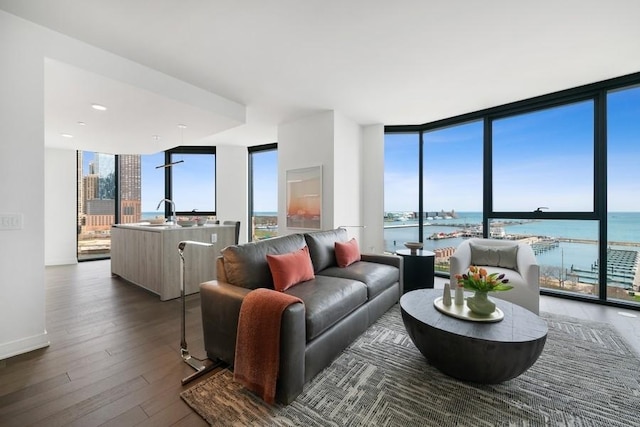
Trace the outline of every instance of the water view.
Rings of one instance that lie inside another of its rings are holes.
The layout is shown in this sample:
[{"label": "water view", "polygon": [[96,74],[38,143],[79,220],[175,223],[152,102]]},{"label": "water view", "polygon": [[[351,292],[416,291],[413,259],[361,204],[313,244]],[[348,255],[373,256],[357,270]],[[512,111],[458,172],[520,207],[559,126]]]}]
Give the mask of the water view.
[{"label": "water view", "polygon": [[[533,248],[540,266],[542,287],[567,290],[592,295],[598,295],[597,283],[601,268],[598,252],[598,227],[596,221],[571,220],[492,220],[490,234],[492,238],[527,241]],[[640,213],[621,212],[608,215],[608,235],[606,269],[609,297],[631,300],[639,289],[638,265],[640,246]],[[482,237],[482,214],[478,212],[459,212],[452,215],[438,215],[426,217],[423,229],[424,249],[436,252],[436,270],[448,274],[449,258],[457,246],[465,239],[472,237]],[[412,213],[386,213],[384,234],[385,250],[391,252],[404,248],[404,242],[418,240],[418,222]]]}]

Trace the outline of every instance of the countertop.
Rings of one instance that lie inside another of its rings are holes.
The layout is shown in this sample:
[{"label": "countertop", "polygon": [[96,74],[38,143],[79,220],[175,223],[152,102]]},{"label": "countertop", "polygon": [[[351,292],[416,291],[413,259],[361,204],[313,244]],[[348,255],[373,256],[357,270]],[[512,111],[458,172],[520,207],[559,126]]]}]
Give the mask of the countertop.
[{"label": "countertop", "polygon": [[151,224],[148,222],[139,222],[141,223],[114,224],[113,227],[125,229],[131,229],[147,231],[154,232],[173,231],[182,230],[197,229],[201,229],[228,228],[235,228],[231,225],[213,224],[207,224],[200,226],[195,225],[188,227],[184,227],[179,225],[165,224],[159,225]]}]

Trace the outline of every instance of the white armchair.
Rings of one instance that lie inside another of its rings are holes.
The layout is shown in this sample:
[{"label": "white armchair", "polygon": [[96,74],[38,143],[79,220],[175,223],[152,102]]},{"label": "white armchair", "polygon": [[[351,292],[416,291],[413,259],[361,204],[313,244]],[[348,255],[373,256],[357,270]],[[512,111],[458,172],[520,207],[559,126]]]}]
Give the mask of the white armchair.
[{"label": "white armchair", "polygon": [[504,273],[513,289],[507,291],[490,293],[491,297],[499,298],[521,306],[539,315],[539,267],[532,248],[527,244],[509,240],[473,238],[464,241],[460,244],[450,259],[450,271],[452,286],[456,283],[455,275],[467,273],[469,266],[473,264],[484,268],[490,273]]}]

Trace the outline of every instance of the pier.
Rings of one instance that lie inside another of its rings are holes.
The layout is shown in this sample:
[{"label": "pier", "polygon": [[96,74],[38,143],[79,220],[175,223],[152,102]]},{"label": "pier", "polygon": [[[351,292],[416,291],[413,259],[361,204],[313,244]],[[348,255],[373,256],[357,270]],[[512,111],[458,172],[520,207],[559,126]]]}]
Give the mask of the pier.
[{"label": "pier", "polygon": [[539,255],[540,254],[559,247],[559,239],[541,239],[530,243],[535,255]]}]

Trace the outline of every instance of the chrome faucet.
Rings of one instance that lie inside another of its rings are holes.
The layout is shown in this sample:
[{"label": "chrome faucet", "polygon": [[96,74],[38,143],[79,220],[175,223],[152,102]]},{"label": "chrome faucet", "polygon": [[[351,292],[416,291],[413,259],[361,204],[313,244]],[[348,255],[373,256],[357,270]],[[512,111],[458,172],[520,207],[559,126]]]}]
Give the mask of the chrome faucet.
[{"label": "chrome faucet", "polygon": [[171,204],[172,210],[172,216],[169,218],[173,223],[175,225],[177,224],[177,220],[175,204],[172,200],[168,199],[165,198],[160,201],[156,209],[157,210],[159,209],[163,202],[167,202]]}]

